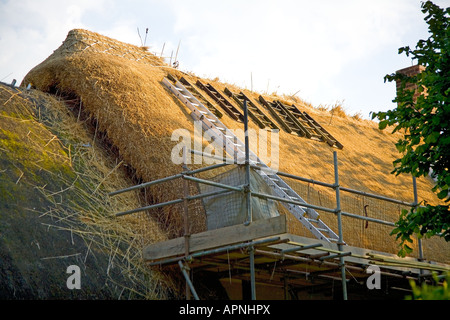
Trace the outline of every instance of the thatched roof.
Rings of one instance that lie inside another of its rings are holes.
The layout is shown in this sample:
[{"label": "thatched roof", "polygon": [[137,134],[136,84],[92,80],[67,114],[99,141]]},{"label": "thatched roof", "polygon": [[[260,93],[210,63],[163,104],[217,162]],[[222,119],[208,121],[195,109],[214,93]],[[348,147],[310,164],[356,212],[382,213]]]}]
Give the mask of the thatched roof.
[{"label": "thatched roof", "polygon": [[[139,47],[119,42],[93,32],[77,29],[71,31],[61,46],[43,62],[31,70],[24,79],[23,85],[31,83],[39,90],[80,98],[85,112],[91,115],[98,122],[98,130],[104,131],[112,144],[116,146],[123,160],[135,169],[137,175],[145,182],[181,172],[181,166],[171,163],[171,152],[177,141],[171,141],[171,132],[180,128],[193,129],[193,122],[187,110],[160,82],[170,73],[175,76],[184,76],[193,83],[200,78],[192,74],[186,74],[172,68],[159,58]],[[378,130],[377,123],[367,120],[356,119],[344,114],[332,113],[326,110],[320,110],[300,101],[295,97],[275,97],[264,95],[268,100],[280,99],[289,104],[295,103],[298,107],[306,111],[345,146],[338,153],[341,185],[348,187],[412,202],[413,198],[412,181],[410,176],[395,176],[391,174],[393,167],[392,162],[399,156],[394,144],[400,136]],[[280,148],[279,169],[285,172],[330,183],[334,182],[332,154],[335,149],[324,143],[293,135],[280,130]],[[386,239],[392,242],[388,229],[364,228],[361,221],[349,220],[344,227],[344,236],[362,246],[384,246],[385,250],[397,252],[396,244],[386,244]],[[333,193],[308,185],[296,185],[302,196],[314,203],[319,204],[327,201],[333,206]],[[395,222],[400,208],[372,203],[370,215]],[[154,201],[171,200],[182,192],[175,183],[152,189]],[[432,181],[427,179],[418,179],[419,200],[426,200],[432,203],[438,200],[431,191]],[[243,91],[257,102],[260,94],[208,79],[200,79],[206,83],[211,83],[220,90],[227,88]],[[348,200],[349,211],[354,210],[358,214],[364,214],[362,206],[370,201],[357,196]],[[242,123],[235,121],[225,114],[221,120],[229,129],[243,128]],[[252,121],[249,128],[260,129]],[[335,217],[329,217],[330,225],[334,224]],[[436,256],[442,260],[446,253]],[[429,249],[436,253],[440,249]]]},{"label": "thatched roof", "polygon": [[[142,204],[137,194],[131,193],[108,199],[107,193],[127,186],[133,182],[127,173],[87,129],[85,123],[69,112],[65,104],[53,96],[34,90],[13,87],[0,83],[0,294],[0,299],[137,299],[155,299],[167,297],[167,286],[161,275],[149,270],[142,261],[142,250],[148,244],[165,239],[165,233],[161,232],[154,221],[143,213],[127,217],[116,224],[109,214],[113,210],[130,210]],[[66,290],[67,271],[69,265],[76,265],[82,269],[82,284],[80,290]]]}]

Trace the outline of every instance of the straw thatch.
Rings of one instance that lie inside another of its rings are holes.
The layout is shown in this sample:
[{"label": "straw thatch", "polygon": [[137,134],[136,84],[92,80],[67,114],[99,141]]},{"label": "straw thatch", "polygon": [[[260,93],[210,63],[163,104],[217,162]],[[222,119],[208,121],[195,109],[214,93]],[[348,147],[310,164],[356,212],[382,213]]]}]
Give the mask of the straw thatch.
[{"label": "straw thatch", "polygon": [[[109,215],[112,210],[129,210],[141,205],[142,201],[137,194],[131,193],[108,199],[107,193],[132,183],[122,162],[116,160],[93,133],[88,132],[87,123],[68,111],[65,102],[36,90],[27,91],[0,84],[0,229],[2,235],[0,241],[0,296],[4,299],[143,299],[167,298],[168,284],[162,275],[148,269],[142,261],[142,249],[148,244],[166,239],[151,216],[143,213],[127,217],[119,224]],[[83,272],[81,289],[72,291],[67,289],[65,285],[68,275],[64,272],[69,265],[78,265]]]},{"label": "straw thatch", "polygon": [[[99,131],[104,132],[111,143],[116,146],[121,158],[135,169],[136,175],[145,182],[182,172],[181,166],[171,163],[171,152],[177,141],[171,141],[172,132],[180,128],[193,129],[193,123],[185,107],[162,86],[161,81],[169,73],[179,77],[182,73],[171,68],[160,59],[139,47],[118,42],[93,32],[82,30],[72,30],[59,48],[43,62],[31,70],[25,78],[23,85],[31,84],[40,90],[79,98],[85,112],[97,120]],[[395,177],[391,173],[393,160],[399,156],[394,145],[399,136],[380,131],[374,122],[347,116],[336,108],[335,112],[316,109],[294,97],[284,97],[287,103],[293,103],[310,114],[343,144],[344,148],[338,152],[341,185],[348,187],[413,202],[412,179],[408,176]],[[328,182],[334,182],[332,154],[334,150],[326,144],[295,136],[281,131],[279,170],[305,177]],[[354,231],[361,229],[361,221],[348,220],[344,229],[344,237],[349,244],[377,246],[377,250],[396,251],[396,245],[388,232],[369,228],[364,235]],[[178,198],[182,193],[179,181],[152,188],[149,192],[152,201],[159,202]],[[160,220],[164,222],[170,236],[182,235],[180,207],[173,207],[164,209]],[[418,179],[419,200],[436,201],[434,194],[430,190],[433,184],[427,179]],[[442,260],[448,259],[448,251],[439,250],[441,243],[427,252],[428,256]],[[399,211],[384,205],[381,219],[396,221]],[[238,92],[243,89],[214,80],[201,79],[214,84],[220,91],[227,87]],[[304,199],[310,193],[321,194],[315,186],[297,187]],[[225,114],[221,121],[231,129],[244,128]],[[353,198],[352,210],[364,215],[362,211],[364,199]],[[198,230],[204,227],[201,212],[197,212]],[[195,84],[198,76],[182,74]],[[256,101],[259,93],[244,91]],[[268,100],[281,99],[280,97],[266,95]],[[335,217],[324,218],[332,225]],[[251,122],[249,127],[258,130],[257,126]],[[302,232],[299,226],[298,233]]]}]

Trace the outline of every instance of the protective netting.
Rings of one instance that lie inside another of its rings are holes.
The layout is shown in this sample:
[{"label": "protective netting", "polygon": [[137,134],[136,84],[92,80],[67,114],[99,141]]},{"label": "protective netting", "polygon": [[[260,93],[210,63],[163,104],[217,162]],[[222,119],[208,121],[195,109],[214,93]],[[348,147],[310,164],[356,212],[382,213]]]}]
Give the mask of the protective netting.
[{"label": "protective netting", "polygon": [[[390,234],[395,227],[379,223],[342,215],[342,227],[343,239],[347,245],[357,247],[389,253],[397,254],[399,250],[399,241],[396,240],[396,236]],[[392,223],[396,223],[403,208],[410,211],[410,207],[366,196],[349,193],[341,190],[340,194],[341,210],[362,217],[372,218]],[[287,178],[283,178],[307,203],[333,209],[336,208],[336,194],[334,190],[314,184],[302,182]],[[423,259],[445,262],[450,262],[450,244],[437,237],[426,239],[422,239]],[[287,218],[289,228],[289,232],[307,237],[313,237],[294,216],[288,213]],[[319,210],[320,218],[333,230],[338,233],[338,220],[335,214]],[[419,259],[419,248],[418,241],[415,237],[412,243],[407,244],[413,249],[411,256]]]},{"label": "protective netting", "polygon": [[[216,195],[211,197],[203,198],[203,203],[206,211],[207,227],[210,230],[243,223],[248,220],[247,205],[247,200],[245,194],[241,192],[230,191],[225,194]],[[273,200],[269,200],[253,197],[251,198],[252,220],[258,220],[278,216],[277,205]],[[211,179],[213,181],[232,186],[241,186],[245,184],[245,168],[238,166]],[[264,181],[261,176],[252,170],[250,170],[250,184],[252,190],[263,193],[271,194],[271,190]],[[222,188],[205,184],[201,184],[200,189],[202,193],[213,192],[223,190]]]}]

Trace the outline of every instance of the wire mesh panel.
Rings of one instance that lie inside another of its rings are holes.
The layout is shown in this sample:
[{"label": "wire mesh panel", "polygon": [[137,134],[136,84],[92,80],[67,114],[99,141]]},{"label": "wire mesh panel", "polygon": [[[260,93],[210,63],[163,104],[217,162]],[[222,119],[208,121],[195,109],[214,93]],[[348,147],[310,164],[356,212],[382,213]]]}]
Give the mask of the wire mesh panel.
[{"label": "wire mesh panel", "polygon": [[[391,233],[394,227],[389,225],[374,222],[361,219],[362,218],[368,218],[380,220],[389,223],[394,223],[397,221],[402,209],[410,209],[404,206],[386,201],[341,191],[340,195],[341,211],[345,213],[350,213],[358,217],[351,217],[342,214],[342,227],[343,239],[347,245],[396,254],[399,249],[399,243]],[[333,189],[292,179],[285,179],[289,184],[298,194],[304,198],[307,203],[327,208],[336,208],[336,194]],[[338,226],[337,215],[326,211],[317,210],[322,220],[331,228],[337,232]],[[290,230],[293,233],[303,236],[311,237],[301,226],[292,219],[288,219]],[[413,249],[413,256],[418,258],[418,243],[415,241],[410,245]]]},{"label": "wire mesh panel", "polygon": [[[215,229],[238,224],[246,222],[248,218],[246,199],[244,192],[231,191],[227,193],[204,198],[203,203],[205,208],[207,220],[207,230]],[[269,200],[252,197],[251,201],[252,215],[252,220],[256,220],[274,217],[279,215],[276,204],[273,200]],[[245,184],[245,167],[238,166],[228,171],[220,174],[212,178],[211,181],[217,182],[231,186],[241,186]],[[250,184],[252,190],[264,193],[271,194],[271,190],[257,173],[251,170],[250,175]],[[200,184],[201,193],[214,192],[222,189],[215,186]]]}]

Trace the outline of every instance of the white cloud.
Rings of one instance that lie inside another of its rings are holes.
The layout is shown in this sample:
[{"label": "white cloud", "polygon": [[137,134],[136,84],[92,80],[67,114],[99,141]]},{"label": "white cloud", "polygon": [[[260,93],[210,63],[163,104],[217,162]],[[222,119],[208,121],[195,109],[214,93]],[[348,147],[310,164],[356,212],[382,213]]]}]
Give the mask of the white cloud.
[{"label": "white cloud", "polygon": [[180,58],[182,65],[200,75],[217,76],[227,81],[245,86],[250,87],[250,72],[253,76],[253,89],[265,91],[269,82],[269,91],[292,93],[301,90],[300,97],[313,100],[317,104],[332,99],[341,99],[346,94],[339,89],[339,82],[347,67],[353,63],[364,61],[375,63],[385,63],[376,60],[378,54],[388,46],[400,46],[402,37],[409,27],[405,23],[417,7],[406,1],[379,1],[375,2],[361,1],[270,1],[228,1],[212,6],[205,1],[189,2],[171,1],[176,19],[174,31],[183,41]]},{"label": "white cloud", "polygon": [[[58,47],[72,28],[85,28],[125,42],[141,45],[136,28],[140,28],[143,37],[145,28],[149,28],[149,37],[146,44],[151,46],[151,51],[159,54],[164,44],[164,56],[175,54],[180,40],[179,60],[181,69],[193,72],[202,76],[219,77],[223,80],[250,88],[251,73],[253,77],[253,89],[261,91],[292,93],[300,91],[299,96],[316,105],[322,103],[330,104],[345,99],[350,109],[359,110],[387,104],[392,100],[392,89],[382,81],[383,75],[411,63],[406,58],[398,56],[397,49],[404,45],[414,45],[419,38],[427,34],[420,7],[420,0],[386,0],[372,1],[350,0],[335,1],[329,0],[314,1],[298,0],[236,0],[218,1],[196,0],[132,0],[124,2],[113,0],[68,0],[64,1],[42,0],[0,0],[0,78],[10,82],[14,78],[20,80],[33,67],[42,61]],[[442,6],[449,0],[435,0]]]},{"label": "white cloud", "polygon": [[103,1],[76,0],[62,1],[40,0],[41,1],[26,0],[17,1],[12,0],[0,2],[0,47],[2,51],[7,53],[0,58],[0,78],[9,83],[14,78],[20,82],[29,70],[49,56],[61,43],[65,38],[68,31],[74,28],[85,28],[82,18],[86,11],[92,10],[96,11],[102,8]]}]

